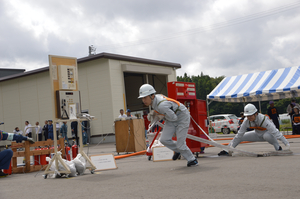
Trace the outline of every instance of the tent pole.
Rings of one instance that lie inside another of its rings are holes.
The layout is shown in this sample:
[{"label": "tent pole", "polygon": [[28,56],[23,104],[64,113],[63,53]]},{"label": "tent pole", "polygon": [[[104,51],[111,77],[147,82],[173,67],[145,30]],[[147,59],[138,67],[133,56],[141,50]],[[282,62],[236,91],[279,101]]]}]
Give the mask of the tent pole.
[{"label": "tent pole", "polygon": [[209,116],[209,104],[214,101],[209,102],[209,99],[206,99],[207,111],[207,124],[208,128],[210,123],[208,122],[210,121],[209,118],[210,114]]},{"label": "tent pole", "polygon": [[261,114],[261,102],[259,97],[259,110]]},{"label": "tent pole", "polygon": [[207,108],[207,113],[208,123],[209,125],[209,102],[207,98],[206,102]]}]

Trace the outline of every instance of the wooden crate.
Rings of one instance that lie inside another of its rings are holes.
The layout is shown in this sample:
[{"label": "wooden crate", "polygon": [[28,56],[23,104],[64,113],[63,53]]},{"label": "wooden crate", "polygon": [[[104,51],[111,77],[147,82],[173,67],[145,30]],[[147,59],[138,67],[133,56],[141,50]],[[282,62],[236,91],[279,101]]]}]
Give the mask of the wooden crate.
[{"label": "wooden crate", "polygon": [[136,152],[141,151],[146,149],[145,131],[144,120],[142,119],[129,119],[131,120],[126,120],[116,121],[115,124],[115,130],[116,146],[116,150],[118,153],[121,152]]}]

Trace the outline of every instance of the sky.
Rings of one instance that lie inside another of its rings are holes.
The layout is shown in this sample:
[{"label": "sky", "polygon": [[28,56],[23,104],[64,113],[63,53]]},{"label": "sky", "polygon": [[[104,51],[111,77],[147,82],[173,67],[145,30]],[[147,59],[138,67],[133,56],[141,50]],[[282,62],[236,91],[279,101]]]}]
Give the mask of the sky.
[{"label": "sky", "polygon": [[109,0],[59,0],[0,0],[0,68],[13,68],[31,70],[49,66],[48,55],[56,55],[80,58],[88,56],[88,46],[94,45],[97,54],[103,52],[170,62],[181,64],[181,69],[177,69],[177,76],[182,76],[185,72],[188,76],[205,74],[213,77],[238,75],[288,67],[300,66],[300,1],[290,0],[187,0]]}]

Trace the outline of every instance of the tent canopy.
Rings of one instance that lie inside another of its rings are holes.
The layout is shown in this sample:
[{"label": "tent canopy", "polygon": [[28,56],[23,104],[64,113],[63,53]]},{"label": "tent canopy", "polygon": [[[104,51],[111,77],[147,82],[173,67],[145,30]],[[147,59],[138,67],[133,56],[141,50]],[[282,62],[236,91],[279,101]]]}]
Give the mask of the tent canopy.
[{"label": "tent canopy", "polygon": [[296,97],[300,96],[300,66],[298,67],[292,67],[273,70],[241,75],[229,77],[224,78],[218,85],[207,97],[208,101],[209,100],[224,102],[251,102],[260,101],[275,100],[279,99]]}]

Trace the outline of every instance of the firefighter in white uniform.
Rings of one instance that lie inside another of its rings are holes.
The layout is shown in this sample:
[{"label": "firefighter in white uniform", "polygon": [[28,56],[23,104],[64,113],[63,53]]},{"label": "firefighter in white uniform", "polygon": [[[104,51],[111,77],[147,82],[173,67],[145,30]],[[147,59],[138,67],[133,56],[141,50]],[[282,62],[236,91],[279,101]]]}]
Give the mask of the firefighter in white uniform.
[{"label": "firefighter in white uniform", "polygon": [[[253,142],[260,141],[266,141],[273,145],[276,151],[281,150],[282,150],[277,140],[278,139],[282,141],[285,145],[288,150],[290,146],[289,143],[282,134],[275,126],[273,122],[269,119],[269,117],[262,114],[257,111],[256,107],[252,104],[247,104],[244,109],[244,114],[246,117],[239,130],[237,134],[234,138],[230,143],[229,146],[235,148],[240,142],[245,141],[249,141]],[[217,155],[228,155],[228,151],[222,151]],[[246,132],[248,128],[252,129],[254,130]]]},{"label": "firefighter in white uniform", "polygon": [[[153,110],[149,113],[148,118],[152,121],[160,121],[163,117],[165,120],[165,124],[160,138],[160,142],[167,147],[175,152],[173,159],[174,160],[178,159],[181,154],[187,161],[187,167],[198,165],[198,162],[186,144],[186,139],[189,126],[190,122],[190,116],[189,112],[185,106],[179,102],[173,99],[164,96],[160,94],[154,95],[156,92],[152,85],[145,84],[140,87],[139,94],[138,98],[142,98],[143,103],[147,106],[152,106]],[[176,131],[177,141],[172,140],[173,135]]]}]

